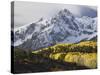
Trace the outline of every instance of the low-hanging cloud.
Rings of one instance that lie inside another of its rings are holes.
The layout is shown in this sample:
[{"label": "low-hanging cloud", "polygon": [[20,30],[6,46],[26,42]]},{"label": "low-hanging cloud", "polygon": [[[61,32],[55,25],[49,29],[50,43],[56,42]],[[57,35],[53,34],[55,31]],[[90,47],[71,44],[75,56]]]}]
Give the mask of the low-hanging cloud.
[{"label": "low-hanging cloud", "polygon": [[27,2],[15,1],[14,8],[14,25],[15,27],[19,27],[23,25],[27,24],[31,22],[35,22],[41,18],[41,17],[49,19],[47,18],[49,18],[53,16],[59,12],[60,10],[65,8],[68,9],[72,14],[73,12],[73,15],[81,17],[82,16],[97,17],[97,7],[89,6],[78,5],[60,4],[46,3],[39,3]]}]

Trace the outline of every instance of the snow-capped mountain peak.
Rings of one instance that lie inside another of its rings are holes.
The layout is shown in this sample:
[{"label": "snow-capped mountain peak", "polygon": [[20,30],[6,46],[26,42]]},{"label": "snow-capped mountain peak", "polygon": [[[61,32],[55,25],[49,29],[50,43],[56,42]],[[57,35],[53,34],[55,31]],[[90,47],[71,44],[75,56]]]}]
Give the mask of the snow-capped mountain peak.
[{"label": "snow-capped mountain peak", "polygon": [[69,10],[65,9],[64,9],[60,11],[55,15],[55,16],[50,19],[46,19],[42,18],[37,21],[38,22],[32,23],[30,24],[15,30],[14,33],[14,46],[19,46],[23,48],[29,48],[34,50],[40,48],[49,46],[53,45],[57,43],[75,43],[85,39],[85,40],[89,40],[94,37],[96,37],[97,24],[97,20],[96,18],[92,18],[90,17],[84,16],[80,18],[79,17],[75,17]]}]

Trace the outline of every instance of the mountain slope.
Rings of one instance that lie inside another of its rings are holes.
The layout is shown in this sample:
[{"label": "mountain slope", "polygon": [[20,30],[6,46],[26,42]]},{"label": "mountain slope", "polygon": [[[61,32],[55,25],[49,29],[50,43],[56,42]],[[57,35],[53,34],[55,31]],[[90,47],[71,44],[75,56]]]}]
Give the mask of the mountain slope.
[{"label": "mountain slope", "polygon": [[29,24],[29,25],[24,26],[18,29],[14,30],[14,46],[17,46],[21,48],[30,49],[36,50],[36,49],[45,47],[53,45],[57,43],[75,43],[79,42],[83,40],[90,40],[95,37],[97,36],[97,22],[96,18],[92,18],[90,17],[84,16],[80,18],[73,15],[69,10],[65,9],[64,9],[60,11],[57,14],[49,20],[46,20],[41,18],[38,22]]}]

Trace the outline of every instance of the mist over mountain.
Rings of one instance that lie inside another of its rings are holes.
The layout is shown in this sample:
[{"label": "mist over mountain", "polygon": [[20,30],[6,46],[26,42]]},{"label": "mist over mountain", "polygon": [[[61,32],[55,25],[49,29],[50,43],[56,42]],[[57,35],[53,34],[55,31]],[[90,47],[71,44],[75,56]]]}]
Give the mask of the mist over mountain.
[{"label": "mist over mountain", "polygon": [[61,10],[54,16],[49,19],[41,18],[36,22],[28,24],[29,25],[25,25],[16,29],[12,32],[14,35],[14,37],[12,36],[14,40],[12,40],[12,46],[18,47],[26,49],[30,49],[35,50],[41,48],[50,46],[54,45],[58,43],[75,43],[79,42],[83,40],[91,40],[95,38],[96,36],[97,38],[97,17],[94,18],[86,16],[78,17],[74,16],[68,9],[65,9]]}]

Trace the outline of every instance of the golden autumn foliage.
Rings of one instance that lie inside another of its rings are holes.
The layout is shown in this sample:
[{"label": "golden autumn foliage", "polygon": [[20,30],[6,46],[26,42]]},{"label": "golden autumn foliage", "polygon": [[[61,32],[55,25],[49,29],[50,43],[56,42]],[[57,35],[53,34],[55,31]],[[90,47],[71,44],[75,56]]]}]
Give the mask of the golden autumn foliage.
[{"label": "golden autumn foliage", "polygon": [[97,43],[93,41],[84,41],[86,42],[82,42],[74,44],[59,44],[46,48],[41,49],[36,51],[34,51],[31,53],[40,54],[42,56],[55,60],[64,61],[65,62],[76,63],[78,65],[87,66],[85,67],[92,68],[96,68],[97,66],[97,52],[96,54],[97,50]]},{"label": "golden autumn foliage", "polygon": [[[97,66],[97,43],[94,41],[85,41],[83,42],[72,44],[64,43],[66,44],[56,44],[56,45],[45,48],[44,48],[37,50],[31,52],[31,51],[27,53],[27,52],[23,50],[18,48],[14,49],[14,60],[19,61],[19,60],[23,60],[25,64],[26,62],[39,63],[44,62],[44,59],[41,58],[46,58],[51,59],[53,60],[68,63],[66,62],[71,63],[75,63],[80,66],[85,66],[89,68],[96,68]],[[46,63],[46,60],[45,61]]]},{"label": "golden autumn foliage", "polygon": [[91,53],[97,52],[97,43],[93,41],[84,41],[86,42],[82,42],[74,44],[59,44],[46,48],[41,49],[36,51],[33,51],[33,53],[40,53],[38,52],[43,53],[48,53],[46,54],[52,53],[56,53],[65,52],[63,53],[70,52],[78,52]]},{"label": "golden autumn foliage", "polygon": [[95,57],[97,57],[96,53],[87,53],[73,52],[69,52],[65,54],[63,53],[50,54],[50,56],[49,57],[54,60],[58,60],[66,62],[75,63],[79,65],[86,66],[90,68],[96,68],[97,64],[96,60],[97,62],[97,58]]},{"label": "golden autumn foliage", "polygon": [[71,53],[67,53],[65,56],[64,61],[69,62],[73,62],[79,64],[77,65],[82,65],[86,66],[90,68],[96,68],[97,64],[97,58],[95,57],[97,57],[96,53],[87,53],[73,52],[69,52]]}]

